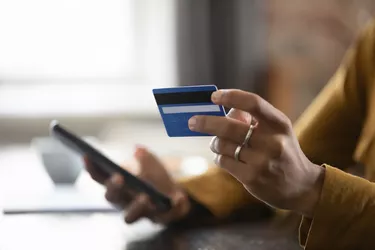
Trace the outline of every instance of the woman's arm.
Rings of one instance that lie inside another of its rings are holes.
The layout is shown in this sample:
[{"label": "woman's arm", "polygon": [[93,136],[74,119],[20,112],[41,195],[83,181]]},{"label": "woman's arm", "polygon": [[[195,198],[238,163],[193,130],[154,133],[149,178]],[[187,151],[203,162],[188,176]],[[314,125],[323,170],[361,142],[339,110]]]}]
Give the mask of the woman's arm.
[{"label": "woman's arm", "polygon": [[375,184],[364,179],[346,173],[336,168],[326,166],[325,179],[320,199],[316,208],[313,219],[303,218],[300,228],[300,242],[307,250],[320,249],[318,250],[329,249],[375,249],[375,242],[374,238],[375,226]]},{"label": "woman's arm", "polygon": [[[363,33],[358,42],[348,54],[344,63],[337,72],[330,83],[303,115],[296,125],[296,129],[302,149],[311,160],[316,163],[326,163],[344,168],[352,164],[353,160],[360,161],[364,153],[363,138],[369,137],[366,123],[368,115],[375,110],[367,109],[371,90],[374,82],[375,25],[371,24]],[[302,245],[309,249],[375,249],[375,242],[370,238],[375,228],[375,185],[367,181],[342,172],[330,167],[326,167],[326,175],[321,197],[316,210],[313,220],[303,218],[300,228],[300,240]]]},{"label": "woman's arm", "polygon": [[[306,110],[295,124],[294,128],[303,151],[312,162],[320,164],[327,163],[344,168],[354,163],[353,157],[366,115],[366,88],[370,80],[367,72],[372,72],[370,66],[373,53],[373,26],[371,26],[362,36],[356,47],[348,52],[344,62],[329,83]],[[199,202],[205,206],[214,214],[218,216],[224,216],[230,214],[233,210],[257,201],[244,188],[237,180],[221,169],[215,168],[205,174],[182,181],[181,185]]]},{"label": "woman's arm", "polygon": [[[361,62],[365,63],[366,53],[373,55],[372,51],[368,51],[372,48],[368,37],[373,35],[371,27],[362,37],[356,48],[348,52],[348,54],[343,64],[328,84],[307,109],[296,123],[294,127],[302,149],[309,159],[317,164],[327,163],[332,165],[345,167],[353,164],[353,155],[364,121],[366,113],[365,107],[366,99],[366,71],[370,68],[362,66]],[[215,168],[200,176],[184,180],[181,184],[189,193],[193,197],[217,216],[224,216],[231,213],[233,210],[258,200],[252,198],[240,183],[226,172],[219,168]]]},{"label": "woman's arm", "polygon": [[375,69],[374,64],[374,24],[371,24],[362,34],[359,40],[353,48],[348,51],[344,61],[329,83],[305,111],[294,126],[301,148],[311,161],[318,164],[327,163],[344,169],[358,161],[361,153],[361,145],[358,144],[360,138],[367,135],[362,131],[368,111],[366,106],[369,98],[369,90],[374,83],[373,73]]}]

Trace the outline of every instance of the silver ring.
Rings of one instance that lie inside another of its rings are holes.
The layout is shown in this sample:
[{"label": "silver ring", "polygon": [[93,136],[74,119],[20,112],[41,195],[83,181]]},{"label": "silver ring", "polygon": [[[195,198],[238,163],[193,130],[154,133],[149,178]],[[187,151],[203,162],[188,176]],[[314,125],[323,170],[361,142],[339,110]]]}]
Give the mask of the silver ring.
[{"label": "silver ring", "polygon": [[240,161],[239,156],[242,149],[242,146],[237,146],[236,150],[235,151],[234,157],[236,161]]},{"label": "silver ring", "polygon": [[252,135],[254,129],[256,125],[253,125],[252,122],[253,119],[251,119],[251,120],[248,132],[247,133],[244,141],[242,145],[242,146],[247,147],[249,146],[248,143]]}]

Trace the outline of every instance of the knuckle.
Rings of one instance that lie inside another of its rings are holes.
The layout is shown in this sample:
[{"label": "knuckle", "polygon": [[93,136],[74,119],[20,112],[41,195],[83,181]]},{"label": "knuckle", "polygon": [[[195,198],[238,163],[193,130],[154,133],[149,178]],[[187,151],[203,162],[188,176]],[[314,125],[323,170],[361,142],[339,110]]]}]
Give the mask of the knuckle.
[{"label": "knuckle", "polygon": [[284,175],[283,170],[277,162],[278,161],[272,160],[271,160],[268,165],[268,174],[272,176],[282,176]]},{"label": "knuckle", "polygon": [[140,206],[148,206],[150,201],[148,196],[144,194],[142,194],[141,197],[140,196],[138,203],[139,201]]},{"label": "knuckle", "polygon": [[225,91],[223,96],[222,97],[222,101],[225,103],[231,103],[231,99],[232,101],[235,94],[235,91],[233,91],[227,90],[229,91]]},{"label": "knuckle", "polygon": [[288,145],[288,139],[283,136],[279,136],[275,138],[273,145],[273,147],[271,155],[274,158],[278,158],[282,156],[286,150]]},{"label": "knuckle", "polygon": [[205,130],[207,129],[209,124],[207,120],[207,117],[201,116],[200,118],[199,116],[198,123],[199,124],[197,124],[200,129]]},{"label": "knuckle", "polygon": [[251,94],[252,98],[251,109],[253,112],[258,113],[261,111],[261,107],[263,102],[263,100],[259,95],[255,94]]},{"label": "knuckle", "polygon": [[221,136],[226,136],[226,137],[230,136],[230,135],[232,132],[233,131],[232,124],[228,122],[223,122],[221,128],[221,133],[220,131]]},{"label": "knuckle", "polygon": [[291,130],[292,126],[292,123],[288,116],[287,117],[284,113],[280,112],[280,126],[283,131],[287,131]]},{"label": "knuckle", "polygon": [[259,177],[261,177],[256,180],[261,182],[266,179],[270,176],[272,161],[272,160],[267,157],[262,158],[261,167],[258,174],[259,174]]}]

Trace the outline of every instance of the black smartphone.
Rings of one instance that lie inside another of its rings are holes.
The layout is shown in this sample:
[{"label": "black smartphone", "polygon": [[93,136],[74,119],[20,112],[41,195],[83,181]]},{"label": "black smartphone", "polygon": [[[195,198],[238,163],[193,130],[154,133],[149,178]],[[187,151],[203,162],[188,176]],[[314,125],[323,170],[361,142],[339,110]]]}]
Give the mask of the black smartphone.
[{"label": "black smartphone", "polygon": [[80,138],[60,125],[57,121],[52,121],[50,125],[50,132],[52,136],[60,141],[65,145],[83,156],[85,156],[98,167],[103,171],[110,175],[114,173],[118,173],[122,175],[125,181],[127,186],[131,189],[137,192],[141,192],[147,194],[152,202],[156,207],[160,211],[167,211],[172,208],[171,201],[168,197],[161,193],[152,186],[133,175],[109,159],[96,149]]}]

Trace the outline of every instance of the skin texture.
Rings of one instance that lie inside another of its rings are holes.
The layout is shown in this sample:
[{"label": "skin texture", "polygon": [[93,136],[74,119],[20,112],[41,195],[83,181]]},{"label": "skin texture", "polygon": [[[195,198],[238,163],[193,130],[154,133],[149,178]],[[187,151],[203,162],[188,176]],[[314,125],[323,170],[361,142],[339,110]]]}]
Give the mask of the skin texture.
[{"label": "skin texture", "polygon": [[[262,201],[276,208],[292,210],[302,214],[308,217],[312,217],[322,189],[325,171],[323,167],[311,163],[302,151],[293,130],[291,122],[284,114],[260,97],[254,94],[238,90],[218,90],[212,96],[212,102],[230,108],[232,116],[238,118],[210,116],[194,116],[189,121],[189,128],[194,131],[211,134],[215,136],[211,143],[211,150],[216,154],[215,163],[239,180],[250,193]],[[248,145],[242,148],[238,162],[234,158],[234,153],[237,146],[242,144],[249,128],[251,115],[257,123]]]}]

